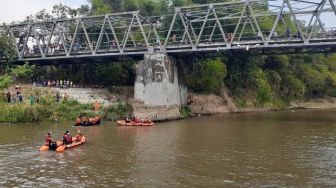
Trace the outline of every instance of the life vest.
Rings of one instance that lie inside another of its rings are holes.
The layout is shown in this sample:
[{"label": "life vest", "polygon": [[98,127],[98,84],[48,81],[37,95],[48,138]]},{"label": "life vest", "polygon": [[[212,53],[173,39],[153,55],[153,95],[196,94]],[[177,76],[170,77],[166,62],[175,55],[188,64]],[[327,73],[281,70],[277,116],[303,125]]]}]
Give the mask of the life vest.
[{"label": "life vest", "polygon": [[93,118],[89,118],[89,122],[91,123],[95,120]]},{"label": "life vest", "polygon": [[71,135],[67,135],[66,138],[66,144],[71,144],[72,143],[72,139]]},{"label": "life vest", "polygon": [[82,135],[83,134],[78,134],[75,136],[76,140],[77,141],[81,141]]},{"label": "life vest", "polygon": [[95,116],[94,119],[95,122],[99,122],[100,118],[99,116]]},{"label": "life vest", "polygon": [[49,146],[52,141],[52,139],[51,135],[47,135],[49,136],[46,136],[45,143],[45,145]]}]

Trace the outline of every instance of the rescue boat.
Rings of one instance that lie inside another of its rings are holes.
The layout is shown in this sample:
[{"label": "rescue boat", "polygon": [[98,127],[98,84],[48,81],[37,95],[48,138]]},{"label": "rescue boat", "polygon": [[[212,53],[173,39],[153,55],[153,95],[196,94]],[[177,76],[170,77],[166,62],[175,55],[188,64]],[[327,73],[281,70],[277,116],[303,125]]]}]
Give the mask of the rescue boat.
[{"label": "rescue boat", "polygon": [[[86,140],[85,136],[82,136],[80,140],[77,140],[76,137],[71,138],[73,139],[73,140],[72,144],[64,145],[63,146],[63,142],[59,141],[56,142],[57,147],[56,147],[55,151],[61,153],[65,151],[67,149],[78,146],[84,144]],[[40,151],[46,151],[50,150],[50,147],[45,145],[43,146],[41,146]]]},{"label": "rescue boat", "polygon": [[152,126],[156,124],[153,122],[146,123],[142,122],[139,122],[137,123],[133,121],[127,122],[124,120],[118,120],[117,123],[118,126]]},{"label": "rescue boat", "polygon": [[88,123],[83,122],[79,123],[75,123],[74,126],[87,126],[100,125],[101,124],[101,120],[100,120],[96,122],[86,122]]}]

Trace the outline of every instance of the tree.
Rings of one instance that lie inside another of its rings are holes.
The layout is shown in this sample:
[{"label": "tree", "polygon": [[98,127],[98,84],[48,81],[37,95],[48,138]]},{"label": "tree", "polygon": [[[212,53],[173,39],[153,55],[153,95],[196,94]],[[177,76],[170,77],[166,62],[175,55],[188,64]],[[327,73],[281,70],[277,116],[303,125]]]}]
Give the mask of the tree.
[{"label": "tree", "polygon": [[91,6],[92,7],[91,10],[92,14],[97,15],[101,15],[111,13],[112,11],[108,5],[102,0],[90,0]]},{"label": "tree", "polygon": [[217,59],[207,59],[199,61],[194,63],[191,74],[187,80],[187,85],[193,90],[197,92],[212,93],[218,93],[221,85],[227,73],[226,66],[220,58],[215,58]]},{"label": "tree", "polygon": [[2,76],[0,76],[0,91],[4,91],[3,90],[8,88],[13,82],[12,77],[6,74]]},{"label": "tree", "polygon": [[13,44],[14,43],[11,38],[7,37],[8,36],[2,35],[0,33],[0,60],[4,58],[5,62],[5,69],[3,69],[6,73],[9,69],[10,63],[16,56],[17,55],[16,52],[15,48]]},{"label": "tree", "polygon": [[36,66],[34,65],[30,66],[27,61],[24,65],[19,65],[14,68],[11,69],[11,74],[14,80],[17,81],[30,80],[34,73]]}]

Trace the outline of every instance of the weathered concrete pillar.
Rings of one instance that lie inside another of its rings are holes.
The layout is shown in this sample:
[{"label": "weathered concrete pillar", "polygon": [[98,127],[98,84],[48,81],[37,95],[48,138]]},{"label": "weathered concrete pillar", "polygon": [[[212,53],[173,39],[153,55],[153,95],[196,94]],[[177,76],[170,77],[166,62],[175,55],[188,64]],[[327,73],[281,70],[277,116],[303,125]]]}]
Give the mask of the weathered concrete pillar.
[{"label": "weathered concrete pillar", "polygon": [[180,77],[181,75],[178,74],[177,66],[175,64],[174,59],[164,54],[151,54],[149,55],[145,55],[145,58],[137,64],[136,75],[135,87],[134,94],[134,98],[138,100],[143,101],[145,105],[152,106],[164,106],[181,105],[186,104],[187,94],[187,88],[183,84]]}]

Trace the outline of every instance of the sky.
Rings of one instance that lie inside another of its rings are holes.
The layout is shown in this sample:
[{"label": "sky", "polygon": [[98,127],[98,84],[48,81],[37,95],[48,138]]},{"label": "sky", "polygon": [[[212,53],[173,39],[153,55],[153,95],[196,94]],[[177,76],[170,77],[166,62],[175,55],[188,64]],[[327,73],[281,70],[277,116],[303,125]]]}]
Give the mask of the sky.
[{"label": "sky", "polygon": [[0,0],[0,23],[10,23],[14,21],[17,21],[22,20],[27,16],[34,14],[43,9],[45,9],[49,12],[51,12],[53,5],[61,3],[71,7],[76,8],[80,7],[80,5],[84,4],[88,4],[87,0]]}]

